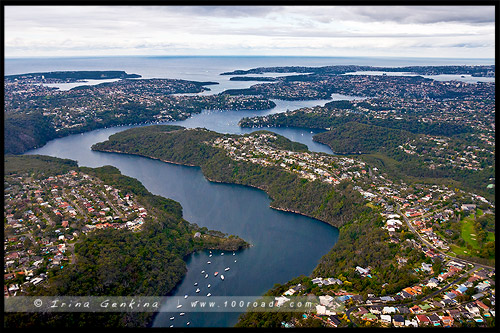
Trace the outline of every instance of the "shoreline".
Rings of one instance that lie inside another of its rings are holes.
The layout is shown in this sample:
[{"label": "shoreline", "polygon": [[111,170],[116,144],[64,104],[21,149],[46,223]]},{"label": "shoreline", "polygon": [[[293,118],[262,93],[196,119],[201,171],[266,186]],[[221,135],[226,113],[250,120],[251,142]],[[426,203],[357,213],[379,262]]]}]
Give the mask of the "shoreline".
[{"label": "shoreline", "polygon": [[341,228],[337,226],[328,222],[309,215],[305,213],[292,209],[275,206],[271,203],[275,200],[269,194],[264,187],[251,185],[234,183],[217,180],[211,178],[205,175],[202,170],[201,166],[165,160],[155,157],[148,156],[137,153],[130,153],[117,150],[113,149],[96,149],[90,148],[94,151],[106,152],[110,153],[125,154],[148,158],[161,161],[161,162],[184,166],[192,167],[196,167],[200,168],[205,179],[211,182],[216,183],[232,185],[236,185],[248,187],[260,190],[266,193],[271,200],[269,207],[276,210],[301,215],[315,220],[326,224],[339,230]]}]

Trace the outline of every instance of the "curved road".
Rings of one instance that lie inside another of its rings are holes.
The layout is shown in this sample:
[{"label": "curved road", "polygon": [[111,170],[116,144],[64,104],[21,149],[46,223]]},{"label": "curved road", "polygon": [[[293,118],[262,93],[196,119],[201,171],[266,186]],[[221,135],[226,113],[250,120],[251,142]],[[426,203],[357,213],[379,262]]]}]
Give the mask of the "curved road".
[{"label": "curved road", "polygon": [[478,263],[468,260],[457,258],[449,255],[441,251],[441,250],[437,248],[426,240],[416,231],[408,219],[405,215],[401,213],[399,203],[397,206],[397,210],[398,214],[402,216],[410,231],[414,234],[416,234],[423,243],[434,250],[434,251],[438,252],[449,259],[458,262],[463,263],[467,263],[472,265],[490,269],[495,269],[495,267],[490,266]]}]

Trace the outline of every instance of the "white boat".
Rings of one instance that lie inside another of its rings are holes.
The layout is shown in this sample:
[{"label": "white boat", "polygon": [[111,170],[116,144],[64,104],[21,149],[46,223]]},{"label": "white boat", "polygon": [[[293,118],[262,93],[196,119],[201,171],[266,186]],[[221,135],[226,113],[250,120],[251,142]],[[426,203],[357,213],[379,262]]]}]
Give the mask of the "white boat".
[{"label": "white boat", "polygon": [[197,286],[199,284],[196,282],[195,281],[194,286]]},{"label": "white boat", "polygon": [[220,276],[221,280],[224,280],[224,275],[222,275]]},{"label": "white boat", "polygon": [[215,271],[214,276],[217,276],[218,274],[218,272],[216,272]]},{"label": "white boat", "polygon": [[200,289],[198,287],[196,290],[196,293],[199,293],[200,291]]},{"label": "white boat", "polygon": [[170,320],[174,320],[174,317],[170,317]]},{"label": "white boat", "polygon": [[221,255],[222,256],[225,254],[222,252]]},{"label": "white boat", "polygon": [[204,274],[206,272],[203,270],[202,269],[201,274]]},{"label": "white boat", "polygon": [[206,273],[205,278],[208,278],[209,275],[207,274]]},{"label": "white boat", "polygon": [[234,262],[237,262],[237,260],[234,260]]},{"label": "white boat", "polygon": [[233,257],[235,254],[235,252],[233,252]]},{"label": "white boat", "polygon": [[210,297],[211,295],[211,293],[209,293],[208,292],[207,297]]},{"label": "white boat", "polygon": [[171,327],[175,327],[172,325],[168,326]]},{"label": "white boat", "polygon": [[211,286],[209,283],[207,287],[210,288]]},{"label": "white boat", "polygon": [[183,312],[182,312],[178,315],[183,316],[186,314]]},{"label": "white boat", "polygon": [[185,299],[189,297],[188,296],[187,293],[184,297]]},{"label": "white boat", "polygon": [[182,306],[183,305],[179,304],[178,303],[177,308],[181,308]]},{"label": "white boat", "polygon": [[227,271],[231,269],[228,267],[224,269],[226,270],[224,271]]},{"label": "white boat", "polygon": [[210,254],[209,257],[212,257],[212,254]]},{"label": "white boat", "polygon": [[207,261],[207,264],[211,264],[211,262],[209,261]]},{"label": "white boat", "polygon": [[189,326],[190,324],[190,322],[188,322],[185,324]]}]

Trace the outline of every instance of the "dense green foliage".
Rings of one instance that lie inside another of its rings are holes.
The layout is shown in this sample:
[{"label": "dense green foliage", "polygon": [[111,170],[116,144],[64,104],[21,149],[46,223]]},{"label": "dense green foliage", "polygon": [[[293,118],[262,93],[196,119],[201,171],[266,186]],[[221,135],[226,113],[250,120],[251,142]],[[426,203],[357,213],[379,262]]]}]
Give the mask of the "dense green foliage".
[{"label": "dense green foliage", "polygon": [[4,155],[4,175],[19,173],[37,173],[49,175],[52,174],[59,174],[67,172],[78,167],[77,162],[69,159],[63,159],[42,155],[23,155],[19,156],[11,155]]},{"label": "dense green foliage", "polygon": [[44,145],[48,141],[56,137],[56,133],[48,118],[37,112],[26,114],[16,114],[4,113],[4,153],[9,153],[18,154],[30,149]]},{"label": "dense green foliage", "polygon": [[[7,156],[5,160],[6,172],[10,174],[14,172],[23,173],[52,175],[74,169],[94,176],[126,193],[133,193],[141,204],[150,212],[142,230],[136,233],[128,230],[118,230],[110,229],[98,230],[87,235],[83,235],[75,245],[73,264],[66,265],[65,269],[49,271],[49,284],[42,284],[29,290],[29,295],[114,296],[159,296],[168,294],[186,273],[186,265],[182,258],[194,251],[205,249],[237,250],[249,245],[238,237],[230,236],[226,238],[224,234],[200,228],[182,219],[182,207],[175,201],[151,194],[138,180],[122,175],[116,167],[106,166],[94,169],[85,167],[78,168],[76,162],[49,157],[33,155],[34,156]],[[103,327],[144,326],[151,322],[153,313],[96,314],[82,313],[60,314],[49,314],[8,314],[5,324],[8,327],[31,327],[36,326],[59,327]],[[199,230],[203,236],[195,239],[193,234]]]},{"label": "dense green foliage", "polygon": [[[284,113],[274,114],[266,124],[275,127],[293,127],[319,129],[335,128],[350,122],[354,122],[391,129],[408,131],[415,134],[444,135],[448,136],[466,133],[470,133],[473,130],[469,127],[457,124],[440,122],[430,123],[419,122],[416,118],[399,119],[387,119],[368,117],[362,114],[351,113],[340,117],[323,112],[318,113],[312,112],[308,112],[299,109],[291,114]],[[325,104],[326,110],[334,109],[348,109],[352,107],[351,103],[344,101],[341,103],[336,101]],[[243,127],[251,127],[254,125],[251,118],[243,118],[239,124]]]},{"label": "dense green foliage", "polygon": [[[380,295],[383,289],[389,294],[395,293],[407,286],[418,281],[417,277],[410,273],[410,266],[424,255],[419,251],[410,248],[401,253],[401,244],[389,243],[389,237],[386,231],[381,228],[384,222],[380,215],[371,211],[360,214],[349,223],[340,228],[339,239],[329,253],[322,257],[318,265],[313,272],[313,276],[333,276],[337,277],[341,275],[347,279],[351,284],[353,291],[363,294],[372,293]],[[372,278],[363,278],[353,270],[356,266],[371,267]],[[405,266],[398,268],[395,258],[398,255],[408,255],[409,259]]]},{"label": "dense green foliage", "polygon": [[391,148],[396,147],[403,143],[415,138],[415,134],[403,130],[399,130],[353,122],[350,122],[333,128],[329,131],[314,135],[314,140],[327,145],[335,152],[343,154],[358,153],[370,153],[380,151],[385,151],[386,147]]},{"label": "dense green foliage", "polygon": [[[331,185],[318,181],[310,182],[277,167],[267,167],[243,161],[236,161],[229,158],[224,151],[204,143],[214,140],[223,135],[203,129],[186,130],[171,126],[151,126],[142,128],[135,128],[112,135],[107,142],[95,144],[91,149],[103,151],[112,151],[140,155],[171,162],[196,166],[200,166],[202,171],[207,178],[214,181],[240,184],[259,188],[267,192],[272,199],[271,207],[279,209],[297,212],[326,222],[336,226],[340,226],[365,208],[358,204],[363,201],[359,193],[353,190],[351,184],[345,183],[334,189]],[[286,138],[278,136],[278,140],[273,143],[282,149],[305,151],[307,147],[302,144],[292,142]]]}]

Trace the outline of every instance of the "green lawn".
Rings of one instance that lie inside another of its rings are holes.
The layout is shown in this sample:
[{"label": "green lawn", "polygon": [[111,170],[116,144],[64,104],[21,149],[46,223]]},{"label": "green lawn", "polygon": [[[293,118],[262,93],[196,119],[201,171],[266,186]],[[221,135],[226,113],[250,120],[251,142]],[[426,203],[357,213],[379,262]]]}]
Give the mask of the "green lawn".
[{"label": "green lawn", "polygon": [[452,244],[450,244],[450,251],[456,255],[463,255],[465,256],[478,255],[477,250],[473,250],[472,249],[473,253],[465,247],[460,247],[456,245]]},{"label": "green lawn", "polygon": [[474,228],[474,226],[475,220],[473,216],[468,216],[461,221],[462,225],[461,236],[465,241],[465,242],[469,244],[475,249],[479,249],[480,245],[479,244],[475,238],[476,232]]}]

